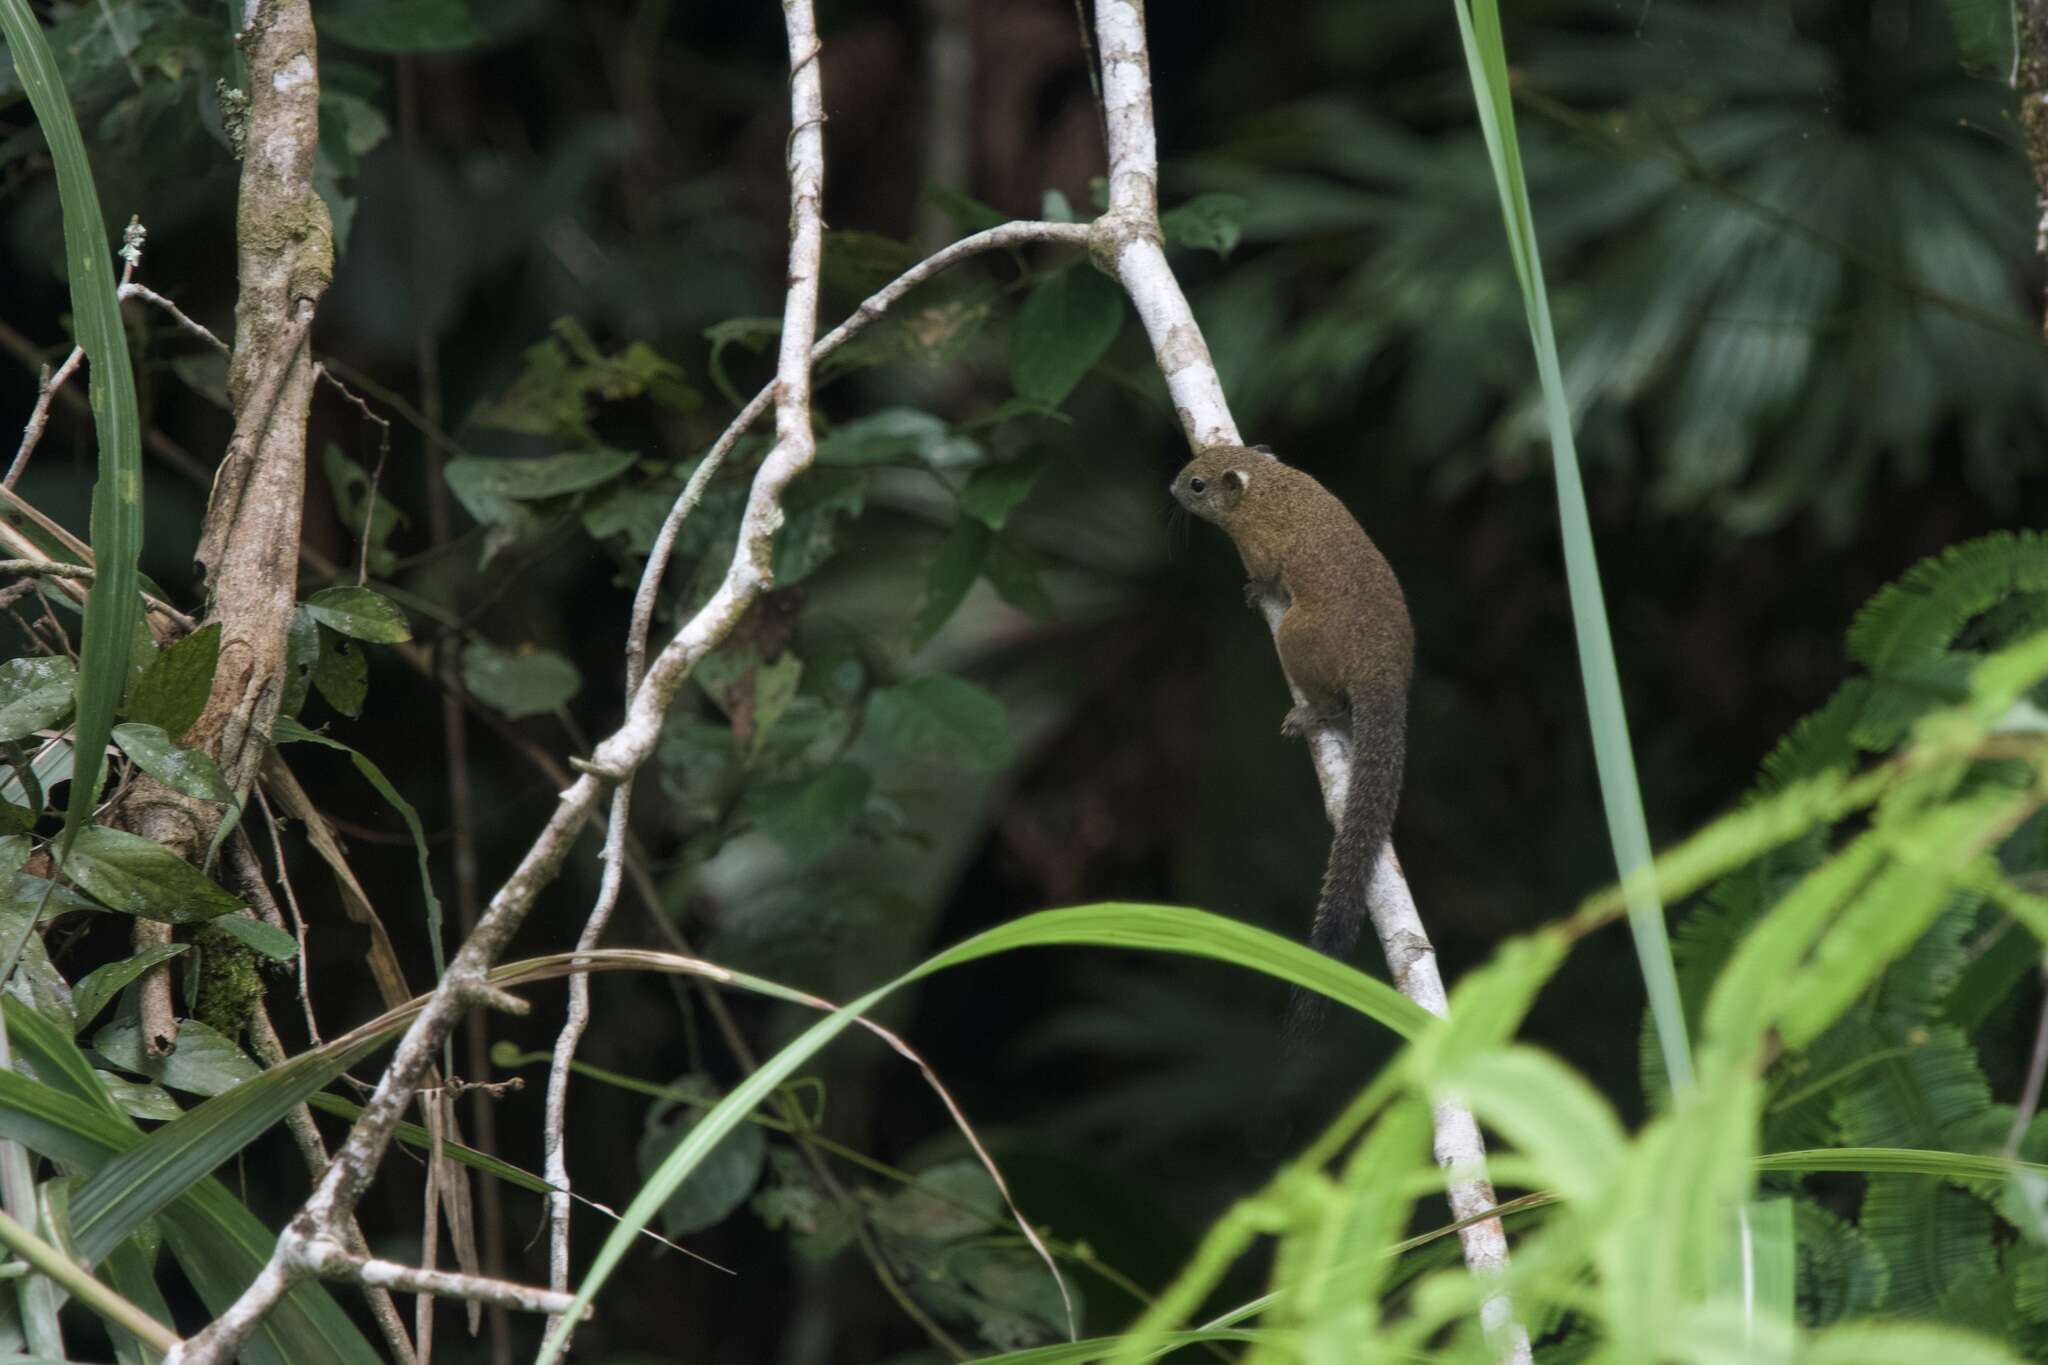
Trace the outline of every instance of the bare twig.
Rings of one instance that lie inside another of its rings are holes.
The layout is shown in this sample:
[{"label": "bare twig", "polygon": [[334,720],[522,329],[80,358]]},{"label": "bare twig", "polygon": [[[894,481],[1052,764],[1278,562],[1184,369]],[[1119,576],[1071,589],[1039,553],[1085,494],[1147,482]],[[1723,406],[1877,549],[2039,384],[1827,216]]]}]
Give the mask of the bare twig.
[{"label": "bare twig", "polygon": [[[982,253],[1040,243],[1084,246],[1090,239],[1087,225],[1017,220],[966,237],[924,259],[862,302],[850,316],[813,346],[810,357],[814,365],[871,326],[913,289],[962,261]],[[759,391],[736,416],[695,469],[656,537],[635,595],[627,648],[629,672],[644,660],[659,587],[681,527],[701,498],[703,490],[738,440],[768,409],[776,391],[773,383]]]},{"label": "bare twig", "polygon": [[[1144,324],[1191,450],[1241,442],[1207,346],[1164,254],[1157,213],[1157,162],[1143,0],[1097,0],[1095,15],[1110,166],[1108,211],[1090,227],[1090,251],[1098,264],[1123,284]],[[1412,1000],[1441,1017],[1448,1008],[1437,960],[1390,841],[1380,852],[1369,891],[1372,917],[1397,987]],[[1470,1111],[1455,1103],[1434,1104],[1436,1160],[1449,1172],[1449,1200],[1455,1217],[1462,1220],[1489,1211],[1497,1203],[1486,1175],[1484,1143]],[[1349,746],[1337,729],[1325,727],[1311,737],[1313,759],[1333,826],[1340,819],[1350,776]],[[1499,1276],[1506,1270],[1507,1240],[1497,1217],[1469,1225],[1460,1231],[1466,1262],[1476,1275]],[[1481,1316],[1500,1360],[1520,1365],[1531,1358],[1528,1341],[1504,1292],[1489,1297]],[[1264,612],[1276,630],[1282,604],[1267,601]]]},{"label": "bare twig", "polygon": [[357,1283],[365,1286],[416,1293],[428,1302],[435,1296],[502,1305],[520,1311],[555,1314],[567,1310],[574,1296],[489,1277],[419,1268],[357,1254],[336,1238],[323,1236],[304,1243],[305,1268],[323,1278]]}]

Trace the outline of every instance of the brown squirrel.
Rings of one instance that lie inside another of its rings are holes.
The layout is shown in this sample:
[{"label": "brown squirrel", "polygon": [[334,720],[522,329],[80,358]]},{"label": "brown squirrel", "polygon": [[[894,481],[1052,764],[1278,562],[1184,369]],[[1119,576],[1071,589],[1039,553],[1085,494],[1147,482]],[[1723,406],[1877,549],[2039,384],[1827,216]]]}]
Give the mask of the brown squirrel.
[{"label": "brown squirrel", "polygon": [[[1402,592],[1389,564],[1342,502],[1306,473],[1282,463],[1263,447],[1217,446],[1203,451],[1182,469],[1171,485],[1172,496],[1188,511],[1223,528],[1235,542],[1250,578],[1247,600],[1279,594],[1288,606],[1275,634],[1278,654],[1288,679],[1306,700],[1286,713],[1281,733],[1295,736],[1348,718],[1352,764],[1344,810],[1332,843],[1310,939],[1311,947],[1340,960],[1349,956],[1362,929],[1373,867],[1390,834],[1403,777],[1407,699],[1413,668],[1414,636]],[[1298,1041],[1314,1022],[1322,999],[1296,988],[1290,1001],[1287,1030]]]}]

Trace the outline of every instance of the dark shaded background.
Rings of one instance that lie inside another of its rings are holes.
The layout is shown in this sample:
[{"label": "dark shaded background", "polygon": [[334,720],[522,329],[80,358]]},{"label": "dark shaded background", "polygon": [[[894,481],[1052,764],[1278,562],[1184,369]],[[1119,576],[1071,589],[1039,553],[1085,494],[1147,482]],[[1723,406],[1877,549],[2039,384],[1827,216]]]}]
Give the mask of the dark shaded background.
[{"label": "dark shaded background", "polygon": [[[1935,3],[1590,3],[1511,6],[1519,108],[1653,837],[1668,842],[1736,800],[1771,742],[1843,677],[1842,632],[1865,597],[1923,556],[1981,531],[2042,522],[2044,402],[2032,194],[2003,83]],[[1448,5],[1431,0],[1154,6],[1153,63],[1167,206],[1204,190],[1245,197],[1244,242],[1230,258],[1176,254],[1244,431],[1339,490],[1400,572],[1420,636],[1408,782],[1396,839],[1451,979],[1507,935],[1561,913],[1612,875],[1584,719],[1529,352]],[[1029,419],[1011,438],[1052,463],[1014,522],[1058,608],[1035,621],[983,590],[922,655],[902,638],[937,537],[912,501],[875,497],[800,603],[806,641],[851,632],[883,676],[953,667],[1004,696],[1021,758],[993,783],[880,772],[929,847],[891,838],[779,878],[643,800],[639,831],[659,861],[666,914],[713,957],[844,998],[947,943],[1034,908],[1120,898],[1196,905],[1300,933],[1328,839],[1308,764],[1275,730],[1286,699],[1261,623],[1238,606],[1238,565],[1219,535],[1171,523],[1163,484],[1185,454],[1136,326],[1053,420]],[[315,333],[318,350],[432,411],[475,453],[539,453],[469,421],[565,315],[609,349],[644,340],[706,398],[694,415],[629,404],[605,415],[605,439],[654,459],[694,459],[731,413],[709,380],[709,326],[780,310],[786,60],[774,5],[517,1],[471,13],[473,41],[410,57],[334,43],[322,57],[353,221]],[[1014,954],[936,978],[886,1013],[932,1061],[1001,1158],[1027,1211],[1149,1288],[1164,1284],[1202,1229],[1388,1054],[1375,1029],[1335,1023],[1317,1074],[1272,1084],[1280,988],[1218,966],[1067,951]],[[880,1361],[923,1341],[851,1252],[814,1263],[746,1209],[687,1241],[736,1279],[648,1247],[616,1277],[578,1348],[589,1359]],[[110,223],[139,212],[152,230],[143,279],[224,332],[232,324],[234,175],[203,61],[135,79],[107,36],[69,51]],[[520,723],[541,746],[568,754],[615,720],[626,600],[617,556],[568,536],[478,569],[476,536],[427,554],[424,442],[401,422],[385,486],[408,515],[396,580],[494,641],[559,649],[585,677],[570,720]],[[1085,214],[1102,154],[1083,50],[1066,0],[969,3],[971,193],[1006,216],[1038,216],[1053,190]],[[952,229],[920,199],[930,121],[923,52],[939,6],[824,2],[829,224],[904,239]],[[47,162],[20,101],[0,106],[0,314],[18,353],[65,345],[58,228]],[[1528,1029],[1636,1116],[1640,984],[1625,936],[1614,930],[1580,947]],[[912,1170],[954,1151],[945,1117],[911,1069],[863,1038],[823,1062],[830,1137]],[[645,1079],[736,1072],[697,1009],[660,980],[602,978],[585,1059]],[[373,657],[369,710],[338,728],[408,792],[449,857],[438,694],[391,660]],[[947,365],[870,369],[821,391],[830,420],[903,403],[969,423],[1008,398],[1001,304],[991,328]],[[329,754],[299,761],[424,981],[417,887],[397,817]],[[489,731],[470,729],[487,892],[550,808],[551,788]],[[569,1148],[582,1190],[611,1204],[630,1198],[646,1099],[592,1083],[575,1090]],[[208,469],[230,424],[175,364],[192,350],[138,311],[148,420]],[[320,869],[301,858],[321,1019],[335,1029],[376,1005]],[[153,465],[146,571],[186,589],[204,489]],[[61,413],[22,491],[81,532],[92,461],[89,427]],[[394,1155],[364,1215],[390,1255],[417,1254],[418,1163]],[[586,856],[537,911],[515,954],[566,947],[596,880]],[[504,1155],[537,1170],[541,1069],[499,1108]],[[260,1208],[281,1214],[301,1188],[281,1137],[242,1172]],[[539,1200],[507,1195],[513,1272],[545,1280]],[[162,42],[219,14],[158,0],[112,10]],[[374,436],[328,393],[312,437],[370,463]],[[342,560],[354,545],[318,475],[309,487],[308,542]],[[548,1047],[561,993],[540,988],[533,1019],[492,1024],[522,1048]],[[1083,1271],[1093,1327],[1124,1321],[1130,1301]],[[16,360],[0,370],[0,412],[26,413],[35,376]],[[800,1022],[743,1000],[735,1008],[762,1047]],[[662,945],[641,907],[626,906],[610,941]],[[443,1359],[483,1358],[444,1317]],[[749,393],[764,359],[725,353]],[[576,1226],[586,1256],[605,1226],[586,1210]],[[984,275],[1011,294],[1018,270],[997,261]],[[828,290],[828,324],[858,296]]]}]

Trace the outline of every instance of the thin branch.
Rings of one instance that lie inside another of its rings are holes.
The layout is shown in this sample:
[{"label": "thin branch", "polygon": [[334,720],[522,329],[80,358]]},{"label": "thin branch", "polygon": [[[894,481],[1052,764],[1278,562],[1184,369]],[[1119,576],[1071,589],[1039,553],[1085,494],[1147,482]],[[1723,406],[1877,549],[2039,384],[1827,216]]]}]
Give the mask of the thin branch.
[{"label": "thin branch", "polygon": [[301,1254],[305,1268],[323,1278],[351,1282],[370,1287],[498,1305],[517,1310],[550,1314],[564,1313],[572,1305],[574,1296],[489,1277],[413,1267],[355,1253],[337,1239],[322,1237],[304,1242]]},{"label": "thin branch", "polygon": [[[863,332],[915,288],[962,261],[987,252],[1040,243],[1086,246],[1090,238],[1088,225],[1037,221],[1019,221],[1003,224],[966,237],[924,259],[862,302],[849,317],[815,344],[810,353],[814,365]],[[651,549],[635,596],[627,647],[628,674],[638,669],[645,657],[658,590],[681,526],[697,505],[705,487],[737,441],[768,409],[775,393],[774,384],[764,387],[744,406],[699,463],[664,522]]]},{"label": "thin branch", "polygon": [[[1192,450],[1241,442],[1205,341],[1165,257],[1157,213],[1157,162],[1144,12],[1141,0],[1098,0],[1095,11],[1109,157],[1109,210],[1090,227],[1090,249],[1095,261],[1123,284],[1142,320]],[[1447,1014],[1447,998],[1432,947],[1390,841],[1381,849],[1368,893],[1372,917],[1397,988],[1415,1002],[1439,1016]],[[1485,1149],[1475,1119],[1462,1105],[1434,1104],[1435,1158],[1449,1172],[1448,1193],[1454,1217],[1461,1220],[1485,1213],[1497,1203],[1485,1172]],[[1333,827],[1340,820],[1350,776],[1348,744],[1336,730],[1327,727],[1311,735],[1312,755]],[[1500,1361],[1521,1365],[1530,1360],[1530,1346],[1504,1291],[1488,1297],[1480,1315]],[[1467,1264],[1476,1275],[1499,1277],[1506,1271],[1507,1243],[1496,1217],[1472,1224],[1459,1231]],[[1263,603],[1269,623],[1277,630],[1282,604]]]}]

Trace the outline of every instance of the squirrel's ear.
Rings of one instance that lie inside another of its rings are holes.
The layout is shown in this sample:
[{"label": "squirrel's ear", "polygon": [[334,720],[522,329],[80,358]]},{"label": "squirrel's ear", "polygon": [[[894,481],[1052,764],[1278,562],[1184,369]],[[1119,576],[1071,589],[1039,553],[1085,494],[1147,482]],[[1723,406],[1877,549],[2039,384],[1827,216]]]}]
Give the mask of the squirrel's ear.
[{"label": "squirrel's ear", "polygon": [[1246,471],[1239,469],[1231,469],[1226,472],[1225,481],[1228,486],[1240,492],[1248,486],[1249,476]]},{"label": "squirrel's ear", "polygon": [[1277,459],[1277,457],[1269,446],[1262,444],[1257,444],[1247,448],[1251,450],[1272,459]]}]

